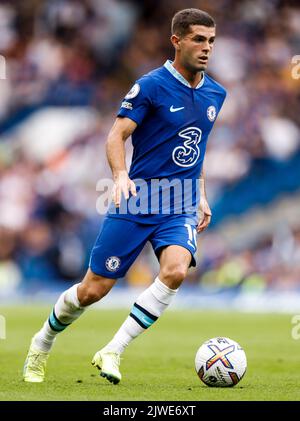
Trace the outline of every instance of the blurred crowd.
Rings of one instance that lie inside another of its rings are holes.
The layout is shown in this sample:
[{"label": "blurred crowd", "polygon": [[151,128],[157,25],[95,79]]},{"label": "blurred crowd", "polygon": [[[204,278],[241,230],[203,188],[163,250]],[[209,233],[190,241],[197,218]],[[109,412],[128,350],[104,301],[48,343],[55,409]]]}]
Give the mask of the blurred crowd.
[{"label": "blurred crowd", "polygon": [[[43,281],[74,281],[81,277],[88,264],[89,254],[103,218],[95,210],[97,197],[96,180],[111,177],[105,157],[104,142],[123,97],[137,78],[174,57],[170,39],[170,21],[176,11],[188,7],[198,7],[210,13],[217,21],[217,40],[208,72],[227,88],[228,97],[210,138],[205,165],[207,176],[207,190],[212,207],[224,188],[233,185],[250,171],[253,160],[268,157],[277,161],[287,160],[300,150],[300,80],[292,77],[292,57],[300,53],[300,8],[297,1],[279,0],[221,0],[214,2],[207,0],[165,0],[161,1],[97,0],[28,0],[24,2],[9,0],[0,3],[0,54],[6,58],[6,79],[0,82],[0,289],[36,287]],[[288,255],[280,251],[275,234],[269,238],[259,239],[254,249],[232,251],[223,245],[217,233],[208,233],[200,246],[198,267],[189,276],[189,283],[217,286],[237,286],[300,285],[299,269],[300,239],[299,227],[291,227]],[[147,283],[153,279],[155,268],[150,248],[145,251],[124,281],[132,284]],[[128,144],[128,157],[132,148]]]},{"label": "blurred crowd", "polygon": [[272,236],[263,236],[254,246],[241,249],[234,252],[228,248],[226,244],[219,236],[208,234],[200,247],[200,251],[199,255],[200,263],[199,267],[192,278],[191,282],[196,282],[200,280],[201,285],[210,290],[217,291],[223,288],[236,288],[248,292],[261,292],[271,288],[275,290],[280,290],[299,289],[300,257],[300,229],[292,230],[286,226],[281,230],[276,230]]}]

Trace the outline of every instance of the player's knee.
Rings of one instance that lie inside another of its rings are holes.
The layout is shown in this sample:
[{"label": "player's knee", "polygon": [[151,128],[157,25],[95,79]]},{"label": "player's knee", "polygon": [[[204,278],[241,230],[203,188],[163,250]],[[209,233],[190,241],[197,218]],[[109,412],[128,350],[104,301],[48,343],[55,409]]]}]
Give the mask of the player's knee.
[{"label": "player's knee", "polygon": [[81,295],[78,297],[80,304],[80,305],[84,307],[92,304],[98,301],[102,298],[101,294],[96,290],[95,290],[91,288],[87,289],[83,290],[85,291],[81,291]]},{"label": "player's knee", "polygon": [[170,288],[173,289],[177,289],[181,284],[187,274],[187,268],[185,265],[179,264],[175,264],[177,265],[168,266],[162,269],[160,275],[161,280]]},{"label": "player's knee", "polygon": [[96,286],[98,287],[92,286],[94,287],[89,287],[85,288],[82,290],[80,296],[78,293],[78,298],[81,306],[87,306],[99,301],[101,299],[110,291],[110,287],[109,289],[104,287],[105,286]]},{"label": "player's knee", "polygon": [[98,301],[104,297],[111,289],[115,282],[115,280],[104,278],[94,274],[90,271],[89,271],[82,282],[78,288],[78,298],[81,306],[85,306],[90,305]]}]

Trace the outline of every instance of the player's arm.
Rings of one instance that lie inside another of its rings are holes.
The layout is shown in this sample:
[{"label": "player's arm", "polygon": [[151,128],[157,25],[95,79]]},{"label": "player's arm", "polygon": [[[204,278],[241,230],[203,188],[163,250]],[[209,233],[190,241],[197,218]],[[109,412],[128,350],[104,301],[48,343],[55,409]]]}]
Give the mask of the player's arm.
[{"label": "player's arm", "polygon": [[205,230],[208,226],[210,224],[212,213],[207,200],[205,185],[205,176],[203,168],[202,169],[199,179],[200,196],[199,211],[201,218],[198,224],[197,228],[197,232],[199,233]]},{"label": "player's arm", "polygon": [[125,199],[129,199],[129,190],[135,197],[136,193],[136,188],[134,182],[129,178],[126,166],[126,162],[125,143],[127,139],[134,131],[137,125],[134,121],[126,117],[122,118],[117,117],[109,133],[106,144],[106,151],[107,157],[112,173],[114,181],[114,185],[112,195],[113,202],[115,203],[116,207],[120,206],[121,197],[123,192]]}]

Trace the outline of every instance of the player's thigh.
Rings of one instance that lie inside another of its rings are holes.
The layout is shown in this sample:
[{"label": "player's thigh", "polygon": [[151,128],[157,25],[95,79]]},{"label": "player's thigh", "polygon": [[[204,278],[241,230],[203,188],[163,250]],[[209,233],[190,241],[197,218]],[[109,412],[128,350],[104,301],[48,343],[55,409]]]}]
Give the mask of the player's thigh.
[{"label": "player's thigh", "polygon": [[117,279],[124,276],[139,254],[147,241],[151,227],[143,225],[124,219],[107,217],[104,221],[101,231],[92,250],[91,254],[89,267],[94,274],[99,275],[105,278]]}]

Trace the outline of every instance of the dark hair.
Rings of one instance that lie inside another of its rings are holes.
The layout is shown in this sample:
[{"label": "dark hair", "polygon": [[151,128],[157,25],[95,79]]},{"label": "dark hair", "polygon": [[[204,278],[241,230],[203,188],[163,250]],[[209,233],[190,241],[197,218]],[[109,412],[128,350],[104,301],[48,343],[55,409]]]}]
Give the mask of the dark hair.
[{"label": "dark hair", "polygon": [[174,16],[172,20],[171,30],[172,34],[174,34],[180,37],[184,36],[190,32],[190,25],[200,25],[210,27],[214,27],[215,23],[214,19],[206,12],[199,9],[193,8],[184,9],[177,12]]}]

